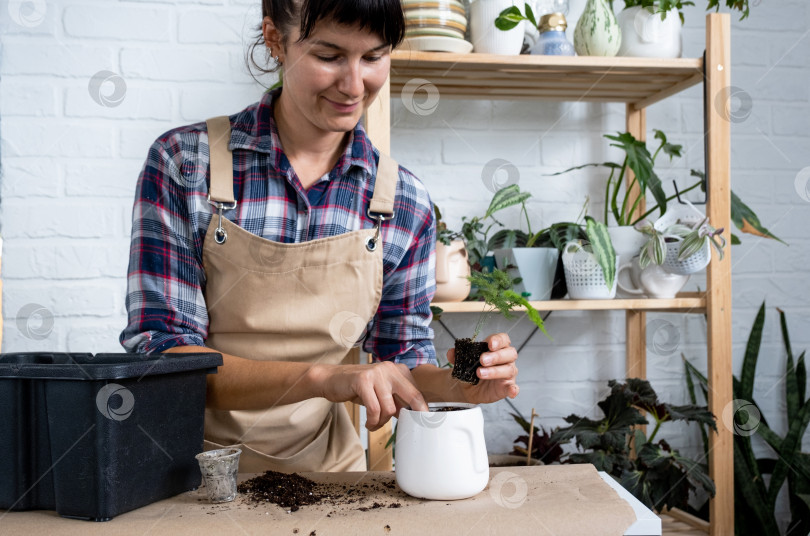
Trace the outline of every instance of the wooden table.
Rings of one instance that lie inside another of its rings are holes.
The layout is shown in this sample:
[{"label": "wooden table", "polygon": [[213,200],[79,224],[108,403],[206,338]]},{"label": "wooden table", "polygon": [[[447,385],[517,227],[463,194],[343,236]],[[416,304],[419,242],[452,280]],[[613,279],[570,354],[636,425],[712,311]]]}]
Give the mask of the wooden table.
[{"label": "wooden table", "polygon": [[[620,499],[603,480],[612,481],[606,474],[597,474],[593,466],[552,466],[491,468],[489,486],[475,497],[456,501],[427,501],[407,496],[395,485],[394,472],[341,473],[310,473],[305,476],[341,491],[341,497],[289,512],[274,504],[252,504],[241,495],[232,503],[212,504],[207,501],[204,488],[182,494],[121,515],[107,522],[98,523],[62,518],[50,511],[0,512],[0,534],[49,534],[72,535],[113,534],[268,534],[318,536],[353,534],[362,535],[523,534],[540,535],[613,534],[660,534],[660,520],[638,503],[635,516],[625,497]],[[241,481],[254,475],[240,475]]]}]

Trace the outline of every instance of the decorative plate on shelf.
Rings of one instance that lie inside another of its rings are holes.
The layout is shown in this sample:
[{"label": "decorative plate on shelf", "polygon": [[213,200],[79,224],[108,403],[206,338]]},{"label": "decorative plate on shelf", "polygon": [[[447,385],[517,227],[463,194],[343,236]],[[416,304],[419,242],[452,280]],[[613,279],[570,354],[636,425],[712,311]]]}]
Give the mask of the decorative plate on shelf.
[{"label": "decorative plate on shelf", "polygon": [[462,39],[440,36],[422,36],[418,37],[409,37],[405,38],[399,50],[443,52],[462,54],[466,54],[471,52],[473,48],[472,43]]}]

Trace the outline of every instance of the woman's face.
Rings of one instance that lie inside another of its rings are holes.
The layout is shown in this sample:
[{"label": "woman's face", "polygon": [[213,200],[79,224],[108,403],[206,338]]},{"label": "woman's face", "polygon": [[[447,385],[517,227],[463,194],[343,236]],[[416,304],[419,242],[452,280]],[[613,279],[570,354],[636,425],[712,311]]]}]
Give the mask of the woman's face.
[{"label": "woman's face", "polygon": [[296,26],[287,37],[286,45],[274,50],[281,50],[283,54],[283,89],[281,98],[285,112],[308,122],[319,130],[330,132],[346,132],[353,129],[386,80],[390,65],[390,47],[378,36],[362,29],[321,21],[306,40],[298,42],[300,31]]}]

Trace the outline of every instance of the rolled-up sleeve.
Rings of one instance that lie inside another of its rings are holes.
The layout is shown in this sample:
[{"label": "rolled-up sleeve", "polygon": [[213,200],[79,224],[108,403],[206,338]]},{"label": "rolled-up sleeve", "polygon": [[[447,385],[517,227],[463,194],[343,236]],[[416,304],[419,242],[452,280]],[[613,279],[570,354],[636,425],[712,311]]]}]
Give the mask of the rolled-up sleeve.
[{"label": "rolled-up sleeve", "polygon": [[423,364],[437,364],[436,354],[433,342],[432,317],[430,307],[435,291],[435,248],[436,232],[432,206],[424,186],[406,171],[401,170],[400,180],[405,179],[401,198],[396,207],[397,217],[391,222],[384,236],[392,250],[399,248],[402,253],[398,264],[385,270],[381,302],[363,346],[364,350],[374,356],[375,361],[393,361],[406,364],[410,369]]},{"label": "rolled-up sleeve", "polygon": [[208,316],[203,293],[204,275],[189,215],[189,193],[181,175],[182,157],[179,145],[170,139],[156,141],[150,149],[137,183],[132,219],[131,245],[127,281],[126,306],[129,321],[118,339],[127,352],[147,353],[160,352],[175,346],[195,345],[203,346],[207,336]]}]

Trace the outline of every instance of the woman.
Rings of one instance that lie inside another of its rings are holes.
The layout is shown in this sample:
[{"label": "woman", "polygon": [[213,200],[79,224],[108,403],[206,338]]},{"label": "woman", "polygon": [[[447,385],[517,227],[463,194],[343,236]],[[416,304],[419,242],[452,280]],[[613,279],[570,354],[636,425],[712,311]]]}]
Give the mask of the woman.
[{"label": "woman", "polygon": [[[486,403],[517,395],[515,353],[506,333],[488,337],[490,352],[483,354],[478,386],[457,383],[446,368],[437,368],[428,307],[434,291],[435,222],[429,197],[421,181],[373,148],[358,122],[388,76],[391,49],[401,42],[405,27],[399,0],[264,0],[261,42],[283,70],[283,89],[266,93],[262,100],[237,114],[171,130],[154,142],[138,182],[134,211],[127,302],[129,322],[120,339],[126,350],[141,352],[222,352],[225,365],[209,377],[206,416],[206,449],[237,443],[243,449],[240,471],[365,470],[365,455],[342,402],[351,400],[366,405],[368,429],[381,427],[404,406],[427,411],[426,401],[447,400]],[[376,363],[367,365],[340,365],[350,347],[361,341]]]}]

